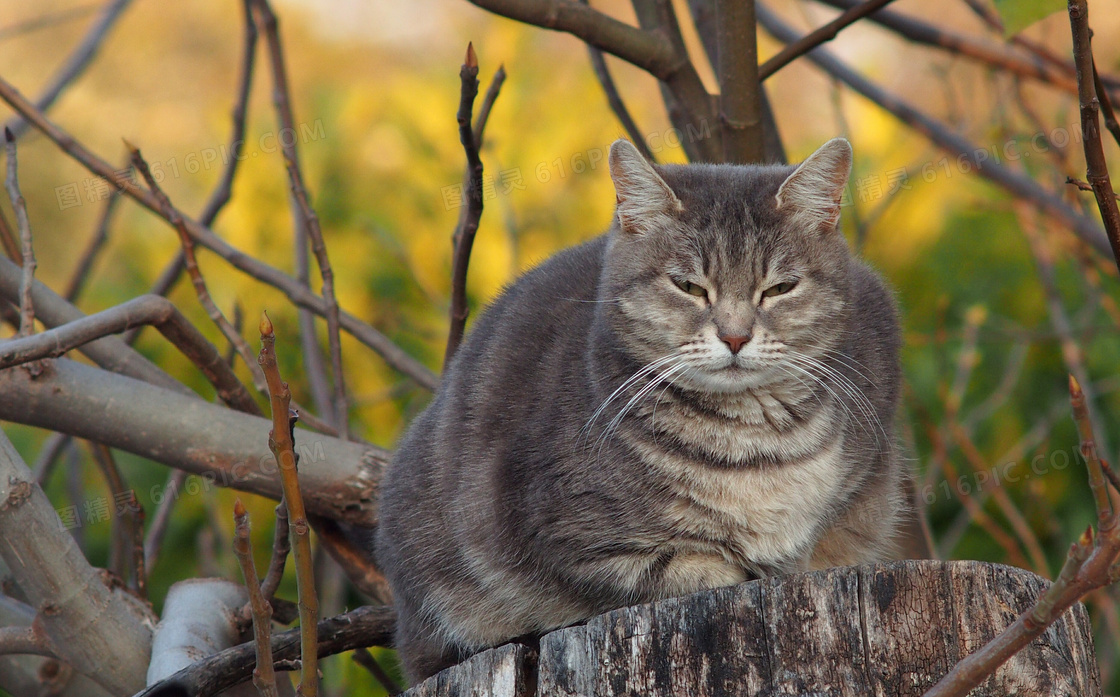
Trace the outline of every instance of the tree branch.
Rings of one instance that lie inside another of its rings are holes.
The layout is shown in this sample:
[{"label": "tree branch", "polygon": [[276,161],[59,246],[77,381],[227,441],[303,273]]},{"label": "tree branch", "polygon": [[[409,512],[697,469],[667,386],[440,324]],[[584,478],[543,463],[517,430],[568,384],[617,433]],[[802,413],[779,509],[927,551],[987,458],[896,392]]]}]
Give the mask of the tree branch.
[{"label": "tree branch", "polygon": [[466,192],[467,210],[453,237],[452,295],[450,306],[450,325],[444,359],[445,370],[450,363],[462,340],[469,311],[466,299],[466,281],[471,251],[483,209],[482,187],[483,167],[479,154],[478,143],[474,137],[471,123],[473,108],[479,85],[477,78],[479,68],[473,44],[468,44],[465,60],[460,70],[461,94],[457,118],[460,140],[467,160],[468,184]]},{"label": "tree branch", "polygon": [[262,595],[253,558],[250,537],[250,522],[248,514],[239,497],[234,504],[235,533],[233,548],[243,575],[250,602],[255,652],[255,666],[253,672],[253,683],[262,697],[277,697],[277,687],[273,663],[271,642],[272,608],[267,599]]},{"label": "tree branch", "polygon": [[[203,477],[205,485],[217,484],[279,500],[281,493],[273,458],[260,436],[269,429],[269,420],[237,412],[201,399],[184,396],[156,386],[63,359],[55,359],[39,378],[32,379],[22,370],[0,370],[0,419],[46,428],[93,440]],[[306,432],[298,451],[304,456],[299,476],[309,512],[363,526],[375,526],[377,485],[389,457],[388,451],[310,432]]]},{"label": "tree branch", "polygon": [[1088,21],[1088,6],[1086,0],[1069,0],[1068,10],[1073,38],[1073,51],[1077,75],[1083,146],[1087,165],[1087,179],[1093,189],[1116,264],[1120,269],[1120,211],[1111,185],[1102,143],[1098,115],[1099,107],[1094,80],[1094,66]]},{"label": "tree branch", "polygon": [[217,350],[175,307],[170,301],[159,296],[145,295],[109,309],[68,323],[37,335],[0,342],[0,370],[39,359],[56,357],[108,334],[117,333],[140,324],[153,325],[202,372],[215,388],[223,402],[245,413],[259,415],[260,409]]},{"label": "tree branch", "polygon": [[[102,368],[172,390],[182,395],[197,397],[195,393],[148,360],[116,337],[107,336],[83,345],[80,350],[87,357]],[[87,316],[38,280],[32,284],[32,299],[37,311],[38,319],[49,327],[59,327]],[[0,295],[18,302],[21,273],[20,268],[6,258],[0,255]]]},{"label": "tree branch", "polygon": [[298,693],[301,697],[314,697],[318,696],[317,635],[309,629],[317,624],[319,616],[318,600],[315,591],[313,563],[310,542],[310,530],[298,476],[298,460],[294,448],[294,430],[295,418],[290,413],[290,391],[287,384],[282,381],[277,362],[273,326],[265,313],[260,322],[261,347],[258,358],[269,387],[272,425],[268,438],[268,445],[276,460],[285,503],[290,517],[290,530],[297,582],[301,635],[301,677]]},{"label": "tree branch", "polygon": [[35,621],[63,660],[80,672],[92,678],[113,694],[127,694],[143,686],[151,641],[150,610],[121,589],[111,589],[98,571],[91,567],[6,435],[0,430],[0,502],[0,557],[30,606],[50,609],[39,613]]},{"label": "tree branch", "polygon": [[878,10],[894,0],[867,0],[845,11],[835,19],[804,36],[797,41],[789,44],[759,67],[758,71],[760,80],[765,80],[786,65],[816,47],[835,38],[842,29]]},{"label": "tree branch", "polygon": [[720,86],[720,120],[722,128],[723,160],[729,163],[757,163],[763,160],[763,144],[759,94],[761,87],[758,62],[757,37],[754,0],[716,0],[717,28]]}]

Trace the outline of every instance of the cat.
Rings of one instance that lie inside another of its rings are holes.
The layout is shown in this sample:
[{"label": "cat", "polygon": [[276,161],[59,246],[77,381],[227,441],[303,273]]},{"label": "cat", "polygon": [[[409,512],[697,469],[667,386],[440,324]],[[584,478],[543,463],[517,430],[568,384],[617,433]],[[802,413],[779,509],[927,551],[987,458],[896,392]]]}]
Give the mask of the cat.
[{"label": "cat", "polygon": [[882,560],[895,555],[896,532],[907,507],[905,466],[897,451],[893,424],[900,391],[899,326],[892,295],[874,272],[852,256],[837,223],[853,154],[846,139],[832,139],[798,166],[650,165],[626,139],[613,143],[608,161],[618,200],[615,218],[607,234],[558,254],[513,283],[480,317],[445,373],[435,398],[405,434],[383,480],[375,553],[392,589],[398,613],[396,644],[409,680],[417,682],[485,648],[580,621],[612,609],[777,574]]}]

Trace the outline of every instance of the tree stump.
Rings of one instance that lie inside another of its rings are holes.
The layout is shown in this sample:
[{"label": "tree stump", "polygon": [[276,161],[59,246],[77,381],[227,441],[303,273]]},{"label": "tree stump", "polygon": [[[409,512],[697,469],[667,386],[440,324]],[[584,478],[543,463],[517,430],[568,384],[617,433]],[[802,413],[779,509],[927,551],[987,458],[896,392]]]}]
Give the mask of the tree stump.
[{"label": "tree stump", "polygon": [[[411,697],[555,697],[690,696],[920,696],[961,659],[983,645],[1034,603],[1049,582],[1027,571],[997,564],[922,560],[844,568],[765,579],[650,604],[616,610],[579,625],[554,631],[541,638],[538,651],[516,643],[483,652],[405,692]],[[1086,610],[1080,603],[971,693],[972,697],[1005,695],[1101,697],[1100,679]]]}]

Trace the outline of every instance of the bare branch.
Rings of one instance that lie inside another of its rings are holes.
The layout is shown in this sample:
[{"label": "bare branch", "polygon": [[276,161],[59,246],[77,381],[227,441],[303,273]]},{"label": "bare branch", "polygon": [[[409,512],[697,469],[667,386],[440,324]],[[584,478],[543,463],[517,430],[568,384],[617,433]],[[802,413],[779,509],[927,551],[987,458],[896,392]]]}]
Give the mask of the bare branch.
[{"label": "bare branch", "polygon": [[48,637],[36,630],[36,624],[29,626],[6,626],[0,627],[0,655],[15,654],[24,654],[35,655],[53,658],[57,657]]},{"label": "bare branch", "polygon": [[30,224],[25,201],[20,190],[18,180],[17,151],[14,134],[5,127],[7,165],[6,188],[17,219],[21,242],[22,271],[19,295],[20,321],[18,336],[30,336],[34,331],[35,316],[31,290],[37,265],[34,256]]},{"label": "bare branch", "polygon": [[466,299],[466,280],[470,256],[483,208],[482,189],[483,165],[479,156],[478,143],[474,137],[471,122],[474,102],[478,91],[478,64],[473,44],[468,44],[465,61],[460,70],[461,95],[457,118],[460,138],[466,157],[469,176],[466,192],[467,210],[453,238],[452,296],[450,306],[450,325],[444,359],[444,368],[449,365],[462,340],[469,311]]},{"label": "bare branch", "polygon": [[723,132],[723,160],[730,163],[761,163],[763,156],[763,143],[759,93],[760,85],[754,0],[716,0],[717,36],[720,83],[720,119]]},{"label": "bare branch", "polygon": [[[132,0],[113,0],[105,9],[54,77],[36,102],[36,108],[41,111],[47,111],[70,83],[82,74],[95,56],[107,35]],[[11,129],[16,138],[20,138],[29,126],[27,121],[15,116],[4,127]]]},{"label": "bare branch", "polygon": [[[272,455],[259,437],[270,428],[267,420],[64,359],[57,359],[34,381],[22,370],[0,370],[0,419],[62,431],[74,436],[90,439],[203,477],[203,486],[220,485],[279,499],[281,492]],[[362,526],[376,525],[376,486],[390,453],[374,446],[350,443],[328,436],[305,432],[300,450],[305,456],[299,473],[309,512]]]},{"label": "bare branch", "polygon": [[367,669],[386,691],[390,696],[400,694],[403,690],[388,674],[380,665],[369,651],[364,646],[354,651],[351,657],[357,663]]},{"label": "bare branch", "polygon": [[0,369],[44,358],[54,358],[96,339],[142,324],[149,324],[155,327],[173,344],[202,372],[215,388],[223,401],[238,410],[251,414],[260,414],[259,408],[216,349],[177,309],[168,299],[157,296],[145,295],[109,309],[68,323],[37,335],[0,342]]},{"label": "bare branch", "polygon": [[[688,7],[709,63],[718,76],[719,66],[715,0],[688,0]],[[764,130],[765,163],[786,163],[788,162],[764,84],[759,90],[761,113]]]},{"label": "bare branch", "polygon": [[[244,43],[237,95],[232,112],[232,125],[228,151],[230,156],[212,193],[199,217],[199,224],[209,228],[231,198],[233,181],[244,151],[247,107],[254,72],[257,31],[251,16],[248,4],[252,0],[243,0]],[[155,295],[167,295],[185,269],[184,255],[181,249],[160,273],[149,292]],[[124,339],[129,345],[133,344],[142,327],[137,327],[125,335]]]},{"label": "bare branch", "polygon": [[[370,558],[369,551],[372,547],[373,528],[358,529],[356,525],[345,530],[334,520],[320,516],[311,516],[310,521],[320,540],[332,558],[344,571],[355,588],[368,597],[382,604],[388,605],[392,603],[392,595],[386,579]],[[360,538],[368,536],[368,544],[359,546],[354,537]]]},{"label": "bare branch", "polygon": [[816,47],[835,38],[841,30],[892,2],[894,0],[867,0],[845,11],[835,19],[804,36],[799,40],[789,44],[759,67],[758,71],[760,80],[765,80],[786,65]]},{"label": "bare branch", "polygon": [[287,383],[282,381],[277,363],[273,327],[267,316],[263,315],[260,323],[261,347],[259,361],[268,383],[273,427],[269,432],[268,444],[278,465],[285,504],[288,510],[298,589],[300,624],[304,630],[301,634],[301,679],[298,692],[302,697],[315,697],[318,693],[317,654],[317,635],[310,630],[318,621],[318,601],[315,591],[313,561],[310,544],[310,531],[297,472],[298,460],[294,450],[294,418],[289,414],[290,394]]},{"label": "bare branch", "polygon": [[1094,60],[1093,65],[1093,76],[1095,91],[1099,101],[1101,110],[1104,117],[1104,122],[1107,129],[1112,135],[1117,144],[1120,145],[1120,123],[1117,119],[1110,96],[1103,83]]},{"label": "bare branch", "polygon": [[289,521],[286,503],[282,499],[275,509],[275,521],[273,547],[269,567],[264,578],[261,583],[261,590],[264,597],[271,601],[274,597],[282,578],[287,558],[291,549],[291,541],[289,533]]},{"label": "bare branch", "polygon": [[278,695],[272,655],[271,641],[272,609],[267,599],[262,595],[252,554],[250,539],[250,522],[248,513],[238,497],[234,505],[235,534],[233,548],[244,578],[249,597],[256,653],[256,665],[253,671],[253,683],[262,697],[274,697]]},{"label": "bare branch", "polygon": [[690,161],[722,162],[723,158],[722,137],[722,123],[718,121],[717,101],[707,91],[689,57],[672,0],[631,0],[641,28],[655,35],[667,37],[676,57],[677,67],[668,74],[662,75],[642,66],[661,81],[661,92],[673,125],[683,133],[701,134],[699,138],[682,138],[682,144]]},{"label": "bare branch", "polygon": [[170,474],[161,494],[156,513],[153,517],[144,544],[145,573],[150,575],[154,567],[160,551],[163,538],[168,526],[174,505],[178,500],[180,489],[188,474],[182,470],[174,469]]},{"label": "bare branch", "polygon": [[[102,177],[149,210],[159,214],[160,206],[154,195],[118,173],[106,162],[92,153],[67,133],[51,122],[11,85],[0,77],[0,98],[30,120],[33,125],[69,155],[95,174]],[[280,290],[295,304],[306,307],[323,316],[327,314],[327,303],[289,275],[234,248],[205,226],[179,212],[194,241],[211,250],[240,270],[264,283]],[[426,388],[433,389],[438,385],[438,377],[378,331],[349,313],[340,312],[340,326],[382,356],[392,366]]]},{"label": "bare branch", "polygon": [[657,162],[650,150],[642,131],[640,130],[622,99],[614,80],[607,65],[603,51],[589,44],[587,47],[593,70],[607,98],[609,106],[618,119],[632,142],[646,159],[652,162]]},{"label": "bare branch", "polygon": [[[81,352],[102,368],[175,391],[180,394],[197,397],[195,393],[115,337],[107,336],[81,346]],[[48,326],[57,327],[87,316],[38,280],[32,285],[32,298],[39,320]],[[21,278],[21,269],[6,258],[0,256],[0,294],[10,300],[18,301]]]},{"label": "bare branch", "polygon": [[677,71],[683,68],[683,61],[669,41],[657,34],[630,26],[575,0],[471,0],[472,4],[499,15],[540,27],[569,33],[589,44],[614,55],[643,69],[666,82]]},{"label": "bare branch", "polygon": [[1100,533],[1094,536],[1092,526],[1071,546],[1065,563],[1057,579],[1028,611],[1019,616],[1012,625],[958,664],[926,693],[923,697],[962,697],[1012,656],[1040,635],[1068,609],[1089,592],[1117,581],[1116,560],[1120,553],[1120,518],[1112,511],[1103,466],[1095,454],[1093,430],[1083,406],[1083,396],[1077,380],[1070,375],[1070,397],[1094,496]]},{"label": "bare branch", "polygon": [[1117,266],[1120,268],[1120,210],[1111,184],[1101,138],[1098,114],[1099,106],[1094,80],[1095,73],[1091,47],[1087,0],[1069,0],[1068,9],[1073,37],[1073,51],[1077,75],[1083,146],[1087,165],[1087,179],[1093,189]]}]

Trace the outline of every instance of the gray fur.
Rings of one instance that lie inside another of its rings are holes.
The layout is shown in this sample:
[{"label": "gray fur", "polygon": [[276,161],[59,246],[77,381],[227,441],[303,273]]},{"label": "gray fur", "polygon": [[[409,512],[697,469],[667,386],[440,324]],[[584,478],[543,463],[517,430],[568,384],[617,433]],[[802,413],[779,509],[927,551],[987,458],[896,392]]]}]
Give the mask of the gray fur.
[{"label": "gray fur", "polygon": [[[706,165],[650,167],[627,141],[616,142],[609,161],[619,200],[615,223],[605,235],[553,257],[515,282],[481,315],[444,376],[436,398],[405,435],[384,480],[376,554],[392,588],[398,611],[397,645],[410,680],[419,680],[488,646],[580,621],[610,609],[769,575],[887,558],[905,506],[893,424],[899,393],[899,329],[891,295],[874,272],[852,257],[835,223],[852,156],[846,140],[825,144],[796,171],[793,167]],[[686,280],[709,290],[707,299],[681,289]],[[764,297],[762,291],[795,279],[792,289]],[[737,354],[720,336],[748,339]]]}]

